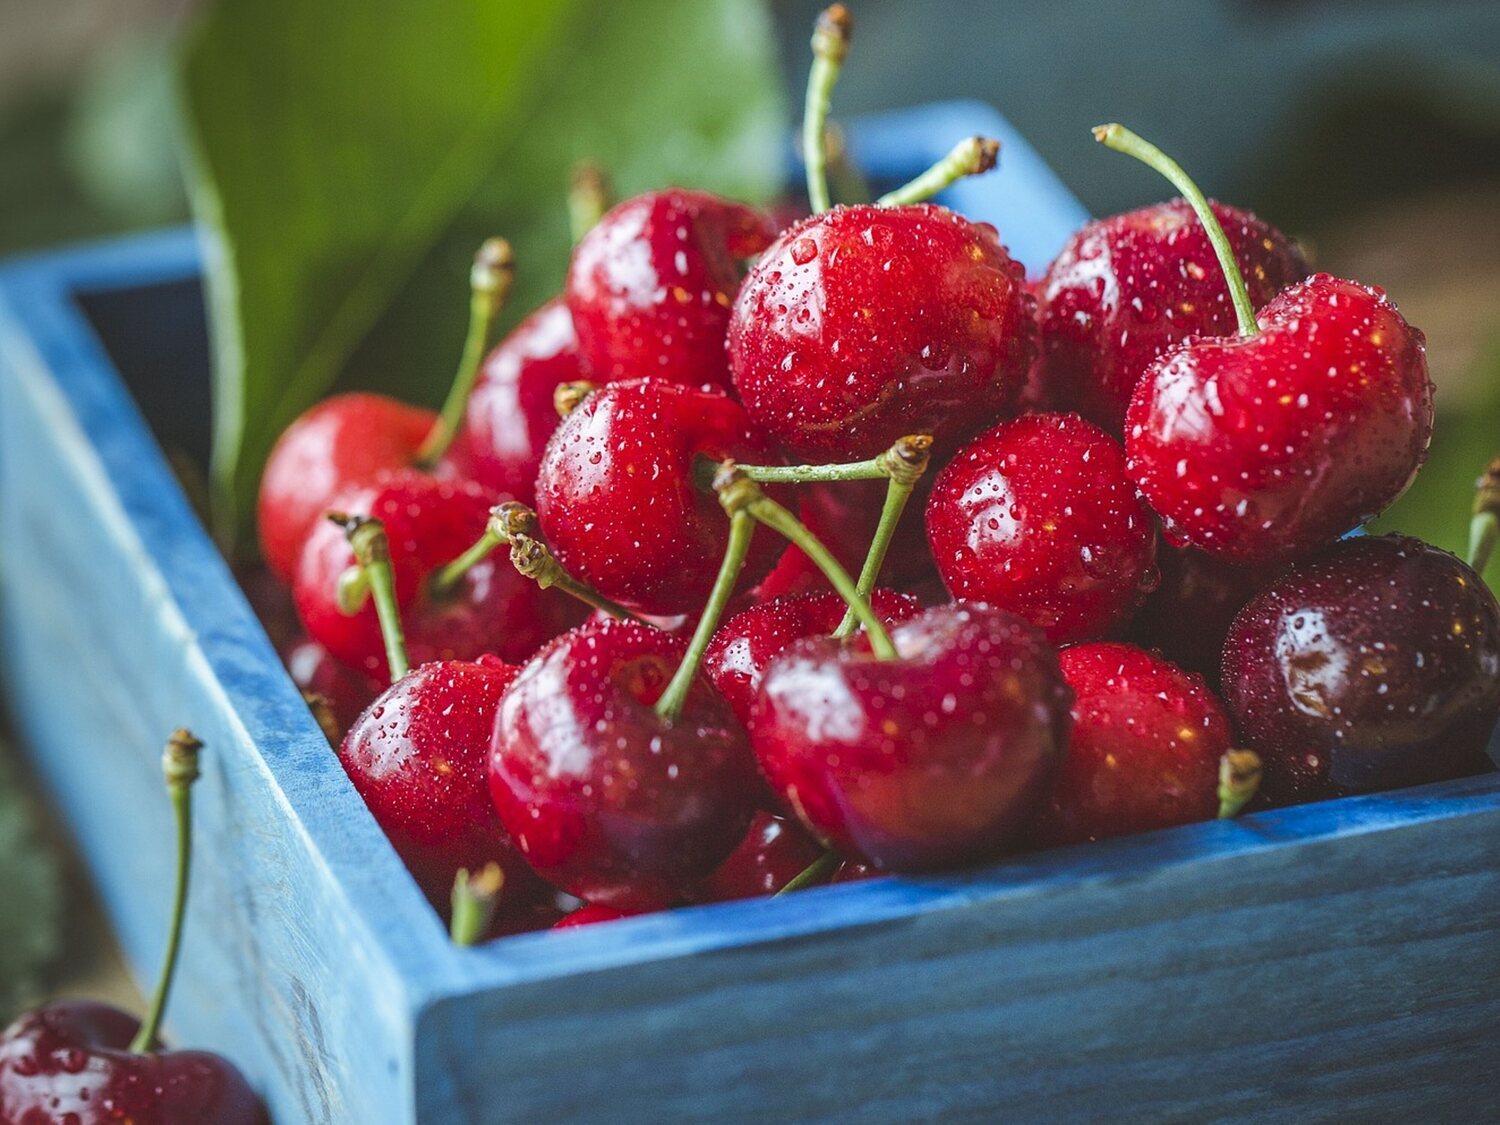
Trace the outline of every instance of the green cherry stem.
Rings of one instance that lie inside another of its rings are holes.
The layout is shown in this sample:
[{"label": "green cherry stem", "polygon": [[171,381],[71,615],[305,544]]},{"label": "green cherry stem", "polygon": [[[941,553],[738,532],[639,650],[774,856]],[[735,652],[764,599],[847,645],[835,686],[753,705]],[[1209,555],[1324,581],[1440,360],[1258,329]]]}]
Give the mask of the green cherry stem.
[{"label": "green cherry stem", "polygon": [[[330,511],[326,517],[343,528],[374,602],[385,648],[392,683],[400,679],[410,670],[387,538],[383,524],[379,519]],[[340,598],[342,602],[346,587],[347,572],[340,580]]]},{"label": "green cherry stem", "polygon": [[545,589],[554,587],[585,604],[618,620],[642,621],[636,614],[569,574],[564,568],[541,537],[539,522],[535,512],[525,505],[512,501],[499,506],[491,516],[500,520],[501,530],[510,546],[510,560],[516,571]]},{"label": "green cherry stem", "polygon": [[458,870],[451,897],[450,936],[454,944],[464,947],[472,946],[484,937],[491,923],[504,885],[504,873],[499,864],[491,862],[477,872],[471,874],[466,868]]},{"label": "green cherry stem", "polygon": [[504,504],[491,509],[484,532],[477,541],[456,558],[434,571],[428,581],[428,589],[435,597],[442,598],[451,595],[470,570],[490,556],[497,548],[510,543]]},{"label": "green cherry stem", "polygon": [[1218,819],[1232,819],[1248,803],[1258,790],[1262,775],[1262,761],[1255,752],[1243,749],[1231,749],[1221,757],[1218,792],[1219,804]]},{"label": "green cherry stem", "polygon": [[437,421],[418,451],[416,462],[419,467],[430,469],[438,462],[458,433],[484,357],[488,350],[495,324],[513,283],[515,267],[512,248],[505,239],[491,238],[484,243],[475,256],[470,276],[470,303],[469,322],[459,366]]},{"label": "green cherry stem", "polygon": [[600,164],[590,160],[583,160],[575,165],[571,174],[567,199],[572,241],[576,246],[612,206],[614,194],[608,174]]},{"label": "green cherry stem", "polygon": [[[864,461],[834,464],[776,466],[772,465],[736,465],[740,472],[753,481],[778,484],[801,484],[880,479],[887,475],[881,461],[882,455]],[[721,464],[706,457],[699,459],[695,467],[696,482],[700,487],[711,488]]]},{"label": "green cherry stem", "polygon": [[560,384],[554,389],[553,400],[554,409],[560,418],[565,418],[575,410],[589,394],[598,389],[597,384],[584,380],[579,380]]},{"label": "green cherry stem", "polygon": [[784,885],[781,889],[776,892],[776,896],[788,894],[824,882],[836,872],[842,861],[835,852],[827,851]]},{"label": "green cherry stem", "polygon": [[974,136],[961,141],[944,157],[931,167],[906,184],[876,199],[876,206],[904,206],[928,200],[964,177],[982,174],[996,167],[1000,145],[996,139]]},{"label": "green cherry stem", "polygon": [[831,196],[847,203],[865,203],[873,198],[869,183],[860,167],[856,164],[850,152],[843,132],[835,123],[829,122],[824,129],[827,174],[831,187]]},{"label": "green cherry stem", "polygon": [[200,775],[198,756],[203,744],[186,729],[178,729],[167,741],[162,761],[164,775],[176,825],[177,850],[176,871],[171,921],[163,964],[149,1009],[128,1049],[131,1053],[145,1054],[154,1050],[177,965],[185,915],[192,855],[191,788]]},{"label": "green cherry stem", "polygon": [[1236,314],[1240,337],[1252,337],[1260,333],[1246,284],[1227,236],[1203,193],[1177,162],[1152,144],[1117,122],[1094,127],[1093,134],[1096,140],[1113,150],[1130,156],[1148,165],[1170,181],[1194,209],[1214,249],[1227,283]]},{"label": "green cherry stem", "polygon": [[1469,566],[1482,576],[1490,561],[1500,537],[1500,457],[1496,457],[1487,467],[1476,483],[1467,557]]},{"label": "green cherry stem", "polygon": [[755,517],[741,508],[730,513],[730,530],[723,560],[707,603],[701,615],[681,662],[655,705],[655,712],[661,719],[674,720],[680,715],[697,675],[701,661],[733,593],[743,568],[756,524]]},{"label": "green cherry stem", "polygon": [[[878,458],[889,481],[880,520],[867,552],[857,584],[857,589],[862,598],[868,600],[876,585],[897,527],[916,485],[928,467],[933,440],[930,435],[910,435],[901,439]],[[848,610],[832,636],[843,637],[852,634],[859,622],[852,610]]]},{"label": "green cherry stem", "polygon": [[824,10],[817,19],[811,41],[813,57],[806,90],[802,131],[802,143],[809,203],[814,215],[826,211],[831,207],[827,175],[827,157],[825,131],[830,109],[831,95],[848,52],[853,20],[844,4],[836,3]]}]

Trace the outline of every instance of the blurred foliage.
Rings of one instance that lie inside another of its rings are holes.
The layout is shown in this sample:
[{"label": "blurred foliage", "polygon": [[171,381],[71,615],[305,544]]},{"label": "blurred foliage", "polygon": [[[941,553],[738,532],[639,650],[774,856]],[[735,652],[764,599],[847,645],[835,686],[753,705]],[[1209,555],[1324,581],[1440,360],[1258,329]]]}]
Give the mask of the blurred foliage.
[{"label": "blurred foliage", "polygon": [[61,944],[62,881],[59,859],[38,831],[38,822],[8,760],[9,747],[0,742],[0,1025],[7,1021],[20,1005],[40,993],[44,973],[57,957]]}]

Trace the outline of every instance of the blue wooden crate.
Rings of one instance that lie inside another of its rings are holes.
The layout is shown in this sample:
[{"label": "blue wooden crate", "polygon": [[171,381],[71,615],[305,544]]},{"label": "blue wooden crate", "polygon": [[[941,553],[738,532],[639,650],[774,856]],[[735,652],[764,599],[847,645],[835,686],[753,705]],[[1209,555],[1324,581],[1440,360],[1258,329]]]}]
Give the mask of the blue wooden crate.
[{"label": "blue wooden crate", "polygon": [[[192,233],[178,231],[20,261],[0,271],[0,637],[6,693],[41,776],[70,824],[133,967],[153,973],[164,941],[172,846],[157,757],[166,732],[185,723],[207,740],[209,757],[197,807],[201,846],[186,951],[169,1027],[176,1039],[228,1052],[266,1094],[279,1122],[368,1123],[599,1120],[1176,1118],[1271,1119],[1469,1116],[1499,1096],[1500,775],[1285,810],[1043,854],[945,877],[885,879],[760,901],[714,905],[456,950],[353,791],[169,471],[152,432],[202,452],[206,353]],[[1079,206],[992,109],[962,102],[862,120],[851,131],[856,155],[878,181],[904,180],[967,132],[994,133],[1006,141],[1000,173],[956,186],[946,201],[996,224],[1024,262],[1041,266],[1083,216]]]}]

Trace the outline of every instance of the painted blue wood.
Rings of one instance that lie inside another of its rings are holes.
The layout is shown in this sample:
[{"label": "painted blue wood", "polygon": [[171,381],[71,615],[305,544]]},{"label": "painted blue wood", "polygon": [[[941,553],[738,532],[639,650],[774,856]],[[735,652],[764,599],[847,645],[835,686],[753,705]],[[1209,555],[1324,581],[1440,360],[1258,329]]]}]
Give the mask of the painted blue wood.
[{"label": "painted blue wood", "polygon": [[[207,739],[210,756],[197,807],[202,845],[186,954],[170,1026],[175,1037],[230,1053],[269,1097],[279,1122],[474,1122],[637,1119],[1204,1118],[1449,1117],[1500,1097],[1500,1066],[1486,1049],[1500,1029],[1500,775],[1293,809],[1028,857],[960,875],[833,886],[778,900],[708,906],[456,951],[359,802],[181,493],[107,352],[126,350],[91,327],[88,293],[119,304],[109,322],[142,349],[191,318],[198,255],[190,232],[171,232],[17,262],[0,272],[0,634],[6,690],[45,783],[68,819],[133,966],[153,973],[163,940],[171,848],[156,756],[167,731],[186,722]],[[1003,172],[959,186],[948,200],[995,224],[1024,261],[1038,266],[1082,218],[1081,210],[988,108],[959,104],[862,121],[850,133],[857,156],[878,180],[904,180],[966,133],[993,133],[1007,142]],[[205,373],[164,349],[156,378],[185,387]]]}]

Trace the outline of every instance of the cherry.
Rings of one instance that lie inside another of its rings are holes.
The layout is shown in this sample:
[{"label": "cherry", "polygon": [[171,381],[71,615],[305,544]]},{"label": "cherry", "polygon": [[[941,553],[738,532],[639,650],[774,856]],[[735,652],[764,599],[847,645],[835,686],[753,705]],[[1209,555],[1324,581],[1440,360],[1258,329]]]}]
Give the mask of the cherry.
[{"label": "cherry", "polygon": [[552,925],[551,929],[567,929],[611,921],[633,916],[640,912],[623,910],[596,904],[588,904],[566,915]]},{"label": "cherry", "polygon": [[569,270],[564,296],[577,332],[578,349],[593,377],[604,382],[643,376],[657,376],[688,385],[729,385],[724,343],[730,306],[740,282],[740,262],[763,251],[775,235],[770,219],[753,208],[705,193],[674,188],[636,196],[615,206],[577,244]]},{"label": "cherry", "polygon": [[[1180,198],[1088,223],[1072,237],[1048,269],[1037,291],[1042,356],[1036,378],[1045,399],[1060,409],[1072,409],[1119,436],[1133,388],[1154,358],[1193,336],[1226,336],[1235,332],[1235,311],[1212,245],[1189,202]],[[1299,249],[1279,231],[1249,212],[1211,201],[1247,283],[1251,302],[1258,308],[1309,271]]]},{"label": "cherry", "polygon": [[1041,844],[1063,844],[1145,831],[1214,818],[1220,807],[1218,786],[1221,758],[1231,748],[1230,718],[1199,676],[1182,670],[1158,656],[1126,643],[1094,642],[1063,649],[1058,659],[1065,679],[1074,694],[1071,736],[1067,758],[1027,835]]},{"label": "cherry", "polygon": [[698,902],[728,901],[776,894],[823,854],[823,848],[796,822],[763,810],[757,812],[743,841],[719,866],[693,890],[691,897]]},{"label": "cherry", "polygon": [[700,679],[692,684],[676,717],[663,717],[655,708],[685,650],[682,639],[644,624],[612,620],[590,621],[553,641],[527,663],[500,703],[489,760],[490,787],[500,817],[528,861],[549,882],[596,905],[639,911],[672,904],[723,861],[744,838],[759,787],[745,735],[726,704]]},{"label": "cherry", "polygon": [[755,753],[772,787],[814,834],[848,858],[893,870],[921,870],[981,861],[1001,854],[1032,813],[1066,752],[1070,698],[1053,651],[1039,632],[1016,616],[987,606],[959,603],[927,610],[890,631],[896,657],[878,660],[864,644],[815,637],[791,644],[767,668],[749,728]]},{"label": "cherry", "polygon": [[1182,669],[1202,674],[1212,688],[1220,684],[1219,665],[1223,642],[1237,613],[1274,575],[1274,569],[1236,567],[1194,549],[1160,545],[1156,556],[1161,579],[1158,589],[1148,597],[1130,624],[1129,639],[1148,649],[1155,649]]},{"label": "cherry", "polygon": [[1154,524],[1126,476],[1124,450],[1104,430],[1074,415],[1036,414],[1001,423],[972,442],[937,476],[925,519],[933,554],[944,583],[953,597],[986,602],[1016,613],[1041,628],[1054,644],[1096,637],[1122,624],[1156,583]]},{"label": "cherry", "polygon": [[[660,379],[639,379],[610,384],[588,395],[562,422],[546,451],[537,484],[538,510],[543,533],[565,569],[609,598],[646,614],[665,615],[698,611],[711,588],[727,534],[728,520],[711,493],[695,486],[695,463],[699,458],[763,463],[773,459],[769,445],[755,432],[742,408],[724,393],[710,388],[689,388]],[[751,586],[774,565],[779,546],[771,536],[762,536],[752,546],[743,586]]]},{"label": "cherry", "polygon": [[362,671],[349,667],[331,656],[321,644],[304,635],[282,652],[283,661],[293,681],[306,697],[315,696],[325,703],[337,732],[335,744],[386,685]]},{"label": "cherry", "polygon": [[1410,537],[1386,536],[1349,539],[1292,568],[1257,594],[1239,614],[1224,644],[1223,691],[1241,734],[1264,761],[1266,791],[1277,800],[1306,800],[1447,779],[1493,768],[1484,751],[1500,710],[1500,607],[1480,577],[1454,556]]}]

